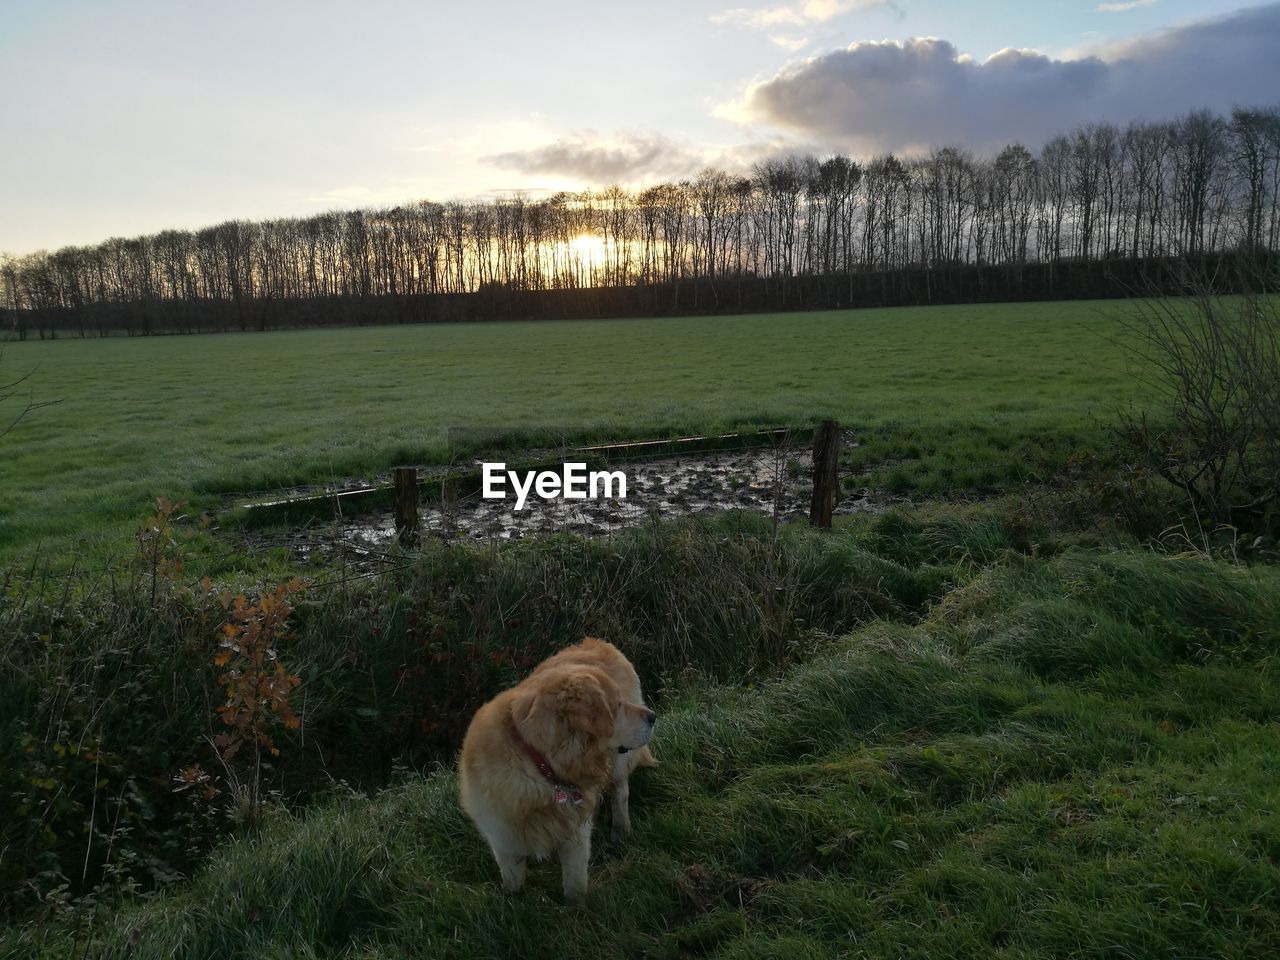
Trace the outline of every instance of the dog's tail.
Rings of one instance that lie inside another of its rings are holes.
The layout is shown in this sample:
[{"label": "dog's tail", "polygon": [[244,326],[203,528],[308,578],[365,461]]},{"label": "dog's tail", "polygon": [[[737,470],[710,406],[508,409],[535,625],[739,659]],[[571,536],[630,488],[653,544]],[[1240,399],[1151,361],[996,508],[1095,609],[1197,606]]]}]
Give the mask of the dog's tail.
[{"label": "dog's tail", "polygon": [[636,767],[656,767],[659,765],[657,760],[647,746],[643,746],[637,752],[637,760]]}]

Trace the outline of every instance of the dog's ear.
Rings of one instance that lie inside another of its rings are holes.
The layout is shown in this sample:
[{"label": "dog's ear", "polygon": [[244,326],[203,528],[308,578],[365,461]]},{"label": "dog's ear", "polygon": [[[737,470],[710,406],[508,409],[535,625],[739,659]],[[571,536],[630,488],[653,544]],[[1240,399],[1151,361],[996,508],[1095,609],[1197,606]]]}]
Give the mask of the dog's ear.
[{"label": "dog's ear", "polygon": [[588,674],[579,674],[566,679],[560,689],[558,697],[558,708],[571,725],[600,739],[612,738],[614,731],[614,707],[608,692],[598,679]]}]

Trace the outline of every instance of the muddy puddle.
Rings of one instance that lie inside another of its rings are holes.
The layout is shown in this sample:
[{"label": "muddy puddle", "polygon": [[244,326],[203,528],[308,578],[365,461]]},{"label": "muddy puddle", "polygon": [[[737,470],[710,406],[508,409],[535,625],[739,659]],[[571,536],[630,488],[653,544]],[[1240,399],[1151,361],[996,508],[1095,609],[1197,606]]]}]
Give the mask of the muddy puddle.
[{"label": "muddy puddle", "polygon": [[[421,535],[446,539],[499,540],[564,531],[599,537],[654,518],[667,519],[734,509],[772,513],[776,506],[782,519],[807,517],[811,492],[811,455],[806,451],[737,450],[664,457],[611,464],[607,469],[624,471],[627,478],[627,498],[588,500],[543,500],[531,493],[522,510],[516,510],[514,493],[505,500],[484,500],[478,492],[451,502],[432,502],[419,505]],[[352,546],[378,550],[390,546],[397,539],[393,514],[388,510],[352,518],[329,530],[331,536]],[[878,512],[888,505],[865,496],[844,496],[836,513]]]}]

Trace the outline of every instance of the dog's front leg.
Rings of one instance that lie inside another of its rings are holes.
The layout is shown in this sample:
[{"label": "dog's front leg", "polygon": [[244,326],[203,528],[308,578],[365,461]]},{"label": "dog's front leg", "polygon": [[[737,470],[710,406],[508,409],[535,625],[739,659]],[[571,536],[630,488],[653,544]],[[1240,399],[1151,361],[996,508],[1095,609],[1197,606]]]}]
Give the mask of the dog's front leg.
[{"label": "dog's front leg", "polygon": [[593,818],[589,816],[559,849],[562,872],[564,896],[567,903],[577,906],[585,905],[588,882],[588,868]]},{"label": "dog's front leg", "polygon": [[631,823],[629,813],[629,770],[624,769],[616,778],[612,788],[611,796],[612,812],[611,837],[615,842],[623,838],[631,832]]},{"label": "dog's front leg", "polygon": [[503,885],[508,891],[517,892],[521,890],[525,882],[527,871],[527,857],[508,851],[503,851],[493,848],[493,852],[501,873]]}]

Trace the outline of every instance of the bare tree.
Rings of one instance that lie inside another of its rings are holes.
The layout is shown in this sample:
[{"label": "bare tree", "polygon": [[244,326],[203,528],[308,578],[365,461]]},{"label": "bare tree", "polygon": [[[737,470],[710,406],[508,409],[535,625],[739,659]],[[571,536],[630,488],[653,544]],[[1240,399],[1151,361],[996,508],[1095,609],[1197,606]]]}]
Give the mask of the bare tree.
[{"label": "bare tree", "polygon": [[1153,257],[1161,250],[1161,220],[1164,203],[1164,168],[1169,132],[1163,124],[1134,124],[1127,127],[1122,139],[1125,162],[1125,192],[1120,205],[1129,219],[1130,255],[1136,258],[1140,256]]},{"label": "bare tree", "polygon": [[1170,141],[1174,184],[1173,195],[1178,253],[1189,256],[1198,255],[1206,249],[1206,235],[1209,228],[1213,193],[1219,186],[1219,178],[1224,175],[1223,161],[1226,147],[1226,125],[1222,118],[1207,111],[1197,111],[1185,117],[1176,124]]},{"label": "bare tree", "polygon": [[1278,165],[1280,161],[1280,110],[1238,109],[1233,111],[1229,128],[1234,177],[1241,193],[1244,210],[1242,246],[1249,251],[1262,250],[1270,232],[1265,229],[1268,212],[1269,193],[1274,193]]},{"label": "bare tree", "polygon": [[1024,263],[1028,260],[1029,242],[1036,203],[1037,182],[1039,174],[1036,160],[1021,143],[1015,143],[1005,148],[997,158],[994,166],[996,246],[1005,262]]},{"label": "bare tree", "polygon": [[1063,258],[1064,244],[1063,233],[1067,218],[1071,179],[1072,144],[1064,137],[1056,137],[1047,142],[1042,149],[1040,158],[1042,202],[1038,228],[1039,234],[1039,248],[1047,261],[1056,262]]}]

